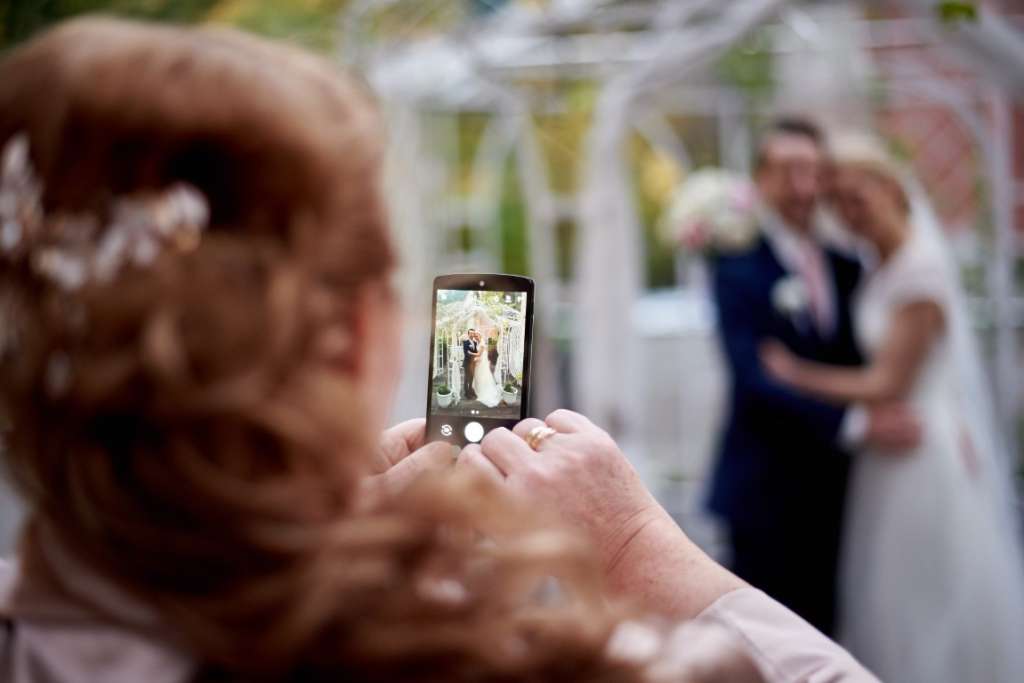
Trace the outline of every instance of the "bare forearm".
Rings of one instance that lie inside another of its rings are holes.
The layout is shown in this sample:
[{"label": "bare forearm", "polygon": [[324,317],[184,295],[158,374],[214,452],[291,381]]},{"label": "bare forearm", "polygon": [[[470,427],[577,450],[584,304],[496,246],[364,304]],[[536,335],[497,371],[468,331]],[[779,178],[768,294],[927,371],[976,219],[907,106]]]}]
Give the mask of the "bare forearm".
[{"label": "bare forearm", "polygon": [[613,560],[608,570],[609,587],[615,594],[639,602],[648,609],[676,619],[689,619],[696,616],[723,595],[747,585],[710,558],[688,538],[665,511],[660,508],[640,524],[627,543]]},{"label": "bare forearm", "polygon": [[874,368],[843,368],[808,362],[803,362],[797,367],[791,380],[796,387],[804,391],[837,403],[870,403],[898,399],[901,389],[896,381]]},{"label": "bare forearm", "polygon": [[943,326],[943,315],[934,303],[925,302],[908,305],[896,312],[886,339],[871,365],[863,368],[844,368],[803,361],[796,365],[793,380],[797,386],[817,395],[841,402],[885,402],[903,400],[913,388],[918,372]]}]

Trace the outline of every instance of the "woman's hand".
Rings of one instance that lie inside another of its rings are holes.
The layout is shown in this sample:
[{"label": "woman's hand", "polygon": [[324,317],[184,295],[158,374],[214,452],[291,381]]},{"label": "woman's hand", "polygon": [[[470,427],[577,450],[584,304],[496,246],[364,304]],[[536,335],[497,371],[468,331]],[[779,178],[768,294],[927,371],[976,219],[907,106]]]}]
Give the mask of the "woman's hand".
[{"label": "woman's hand", "polygon": [[457,466],[479,469],[503,484],[514,493],[548,506],[570,525],[586,533],[599,549],[608,569],[613,569],[629,539],[653,519],[662,517],[664,512],[643,484],[632,466],[609,435],[581,415],[560,409],[549,416],[546,424],[558,432],[542,441],[534,451],[525,440],[533,429],[545,426],[545,422],[535,419],[524,420],[511,431],[503,429],[492,430],[479,446],[470,445],[461,453]]},{"label": "woman's hand", "polygon": [[403,422],[382,432],[372,465],[373,476],[368,477],[363,484],[368,493],[395,493],[404,488],[424,472],[442,470],[452,466],[458,448],[447,442],[441,441],[426,443],[426,421],[423,417]]},{"label": "woman's hand", "polygon": [[800,360],[782,344],[774,339],[761,344],[760,355],[762,364],[768,374],[780,382],[791,384],[796,384],[799,372]]},{"label": "woman's hand", "polygon": [[[558,515],[566,524],[587,535],[599,552],[611,590],[645,601],[647,608],[684,617],[694,616],[723,593],[744,585],[694,546],[645,487],[631,464],[611,437],[580,414],[560,409],[543,421],[528,418],[512,430],[500,429],[490,432],[480,445],[468,445],[461,453],[456,467],[472,468],[484,473],[515,494]],[[540,440],[532,449],[527,440],[536,428],[553,428],[556,433]]]}]

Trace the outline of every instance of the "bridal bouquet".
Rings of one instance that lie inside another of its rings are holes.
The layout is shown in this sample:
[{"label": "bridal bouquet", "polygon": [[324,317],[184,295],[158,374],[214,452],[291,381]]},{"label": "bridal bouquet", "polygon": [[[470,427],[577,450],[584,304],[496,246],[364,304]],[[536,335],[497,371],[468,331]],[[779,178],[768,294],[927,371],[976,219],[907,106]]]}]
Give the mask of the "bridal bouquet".
[{"label": "bridal bouquet", "polygon": [[679,189],[662,225],[666,238],[687,253],[708,256],[742,251],[751,247],[759,236],[756,192],[751,182],[741,175],[720,169],[704,169],[691,174]]}]

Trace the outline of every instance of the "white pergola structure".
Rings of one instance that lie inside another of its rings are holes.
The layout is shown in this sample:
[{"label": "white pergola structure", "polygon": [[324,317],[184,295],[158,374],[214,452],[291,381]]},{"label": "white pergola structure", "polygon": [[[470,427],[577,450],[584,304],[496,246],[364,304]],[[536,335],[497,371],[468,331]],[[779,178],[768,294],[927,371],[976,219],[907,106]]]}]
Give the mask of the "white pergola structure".
[{"label": "white pergola structure", "polygon": [[[770,30],[778,63],[799,69],[801,80],[819,70],[818,91],[802,103],[844,123],[875,124],[879,91],[886,110],[940,109],[983,171],[985,204],[971,217],[986,216],[993,232],[990,250],[960,255],[982,261],[988,287],[977,303],[979,324],[993,332],[997,400],[1008,434],[1020,410],[1018,329],[1024,317],[1014,282],[1014,267],[1019,251],[1014,221],[1022,192],[1014,179],[1012,101],[1024,92],[1024,35],[1014,21],[982,2],[976,20],[944,24],[937,13],[938,0],[904,0],[890,3],[775,0],[555,0],[525,4],[510,2],[483,14],[462,13],[451,0],[356,0],[343,18],[345,60],[361,69],[380,94],[392,125],[391,187],[395,221],[406,255],[405,282],[424,307],[429,301],[423,290],[433,272],[465,267],[494,268],[500,261],[500,244],[494,237],[502,190],[500,173],[509,159],[516,164],[526,205],[531,271],[538,284],[538,334],[535,353],[534,392],[541,411],[557,403],[551,336],[562,327],[562,315],[571,315],[573,405],[627,438],[642,421],[643,374],[638,371],[636,312],[644,293],[640,220],[634,202],[626,142],[637,135],[687,169],[693,165],[686,145],[668,122],[668,115],[708,116],[717,122],[719,165],[745,171],[753,147],[752,117],[759,114],[747,99],[709,77],[708,65],[755,30]],[[557,94],[531,87],[532,82],[570,78],[596,82],[600,93],[586,147],[582,187],[574,197],[554,193],[531,116],[562,107]],[[436,201],[454,169],[426,150],[441,137],[455,138],[454,122],[430,120],[431,113],[486,112],[490,119],[474,154],[475,192],[466,201]],[[565,284],[556,277],[554,230],[561,219],[576,222],[578,233],[574,278]],[[389,39],[367,38],[380,13],[406,9],[407,29]],[[452,258],[444,232],[461,225],[475,231],[474,251]],[[868,5],[902,9],[900,17],[867,21],[858,10]],[[422,31],[418,22],[437,12],[447,12],[447,31]],[[921,136],[932,151],[949,142],[940,135]],[[836,74],[850,78],[849,87],[836,88]],[[421,309],[412,322],[426,330]],[[965,150],[933,152],[950,157]],[[415,397],[408,411],[420,410]],[[409,396],[422,396],[419,384]]]}]

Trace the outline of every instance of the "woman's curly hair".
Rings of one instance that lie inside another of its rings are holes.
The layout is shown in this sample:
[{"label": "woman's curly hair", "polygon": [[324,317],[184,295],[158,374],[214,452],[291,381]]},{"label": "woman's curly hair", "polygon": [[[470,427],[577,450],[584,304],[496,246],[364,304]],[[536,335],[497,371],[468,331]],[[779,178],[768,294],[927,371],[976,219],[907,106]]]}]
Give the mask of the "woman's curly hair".
[{"label": "woman's curly hair", "polygon": [[46,529],[87,565],[157,610],[172,635],[197,655],[206,678],[387,681],[632,680],[633,669],[608,661],[604,649],[613,625],[590,549],[477,478],[451,475],[422,479],[399,497],[362,505],[357,494],[377,438],[367,428],[369,411],[341,364],[326,373],[316,354],[325,327],[356,335],[348,305],[359,286],[387,278],[395,263],[377,182],[383,140],[373,102],[356,84],[313,57],[229,31],[151,27],[103,18],[64,23],[0,60],[0,143],[25,132],[43,186],[45,211],[107,214],[115,197],[187,183],[202,192],[210,204],[210,230],[190,254],[162,254],[150,268],[125,270],[112,282],[61,292],[19,265],[0,266],[0,315],[13,332],[0,360],[0,416],[9,423],[3,458],[33,512],[33,527]]}]

